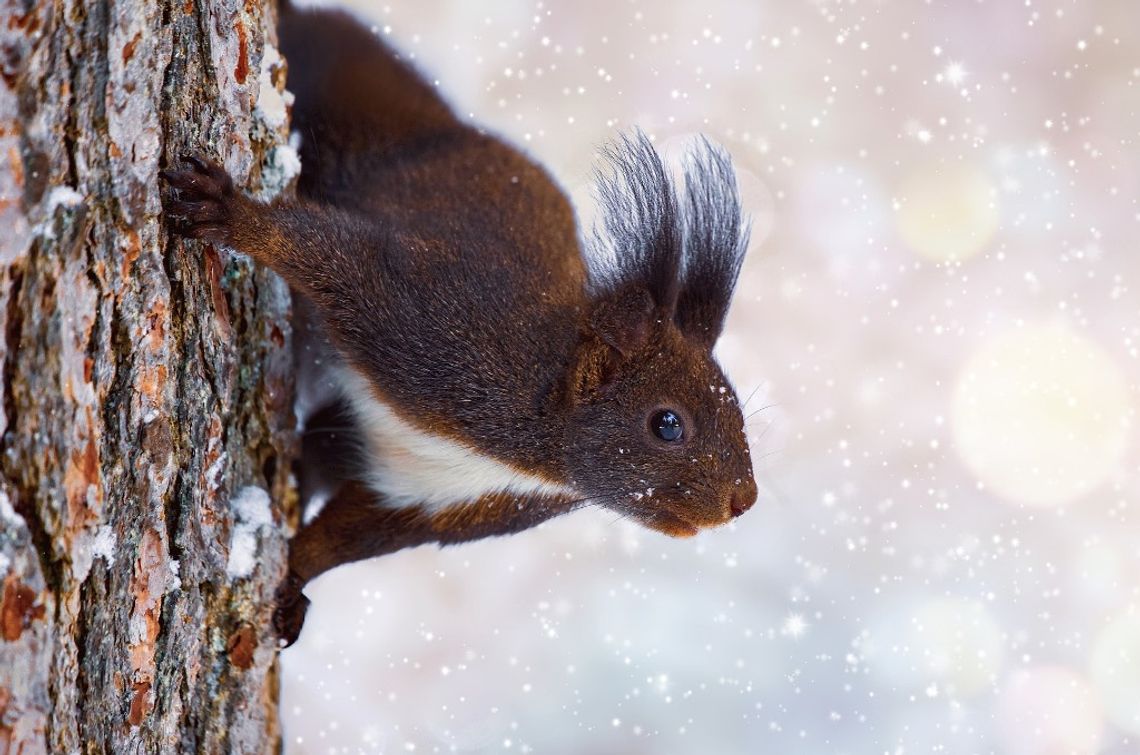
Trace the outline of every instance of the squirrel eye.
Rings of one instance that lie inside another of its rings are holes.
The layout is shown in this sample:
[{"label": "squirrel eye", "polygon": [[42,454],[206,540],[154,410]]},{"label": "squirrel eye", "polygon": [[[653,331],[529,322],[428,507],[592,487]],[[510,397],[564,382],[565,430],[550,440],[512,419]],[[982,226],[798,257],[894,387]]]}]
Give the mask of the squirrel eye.
[{"label": "squirrel eye", "polygon": [[655,435],[662,440],[668,442],[674,442],[680,440],[683,434],[683,424],[681,418],[674,412],[670,410],[664,410],[655,414],[651,421],[651,427]]}]

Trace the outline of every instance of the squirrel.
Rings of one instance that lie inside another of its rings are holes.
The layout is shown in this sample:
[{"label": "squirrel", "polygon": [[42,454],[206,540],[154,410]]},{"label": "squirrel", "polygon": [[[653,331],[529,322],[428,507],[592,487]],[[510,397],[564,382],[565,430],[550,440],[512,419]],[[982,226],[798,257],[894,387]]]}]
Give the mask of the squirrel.
[{"label": "squirrel", "polygon": [[332,480],[326,502],[291,540],[287,575],[278,591],[273,624],[283,646],[297,639],[308,605],[304,584],[335,566],[431,542],[443,545],[517,532],[584,506],[601,506],[667,535],[685,537],[742,515],[758,496],[738,397],[713,358],[749,238],[729,157],[704,139],[691,150],[680,182],[640,130],[605,146],[597,193],[604,219],[591,237],[580,233],[569,199],[545,170],[508,143],[460,120],[432,86],[367,28],[343,11],[298,8],[282,2],[279,35],[295,103],[291,112],[302,164],[296,197],[263,204],[238,192],[226,171],[203,156],[184,154],[182,167],[164,169],[166,217],[175,233],[243,252],[283,276],[334,358],[326,369],[337,393],[304,423],[300,476]]}]

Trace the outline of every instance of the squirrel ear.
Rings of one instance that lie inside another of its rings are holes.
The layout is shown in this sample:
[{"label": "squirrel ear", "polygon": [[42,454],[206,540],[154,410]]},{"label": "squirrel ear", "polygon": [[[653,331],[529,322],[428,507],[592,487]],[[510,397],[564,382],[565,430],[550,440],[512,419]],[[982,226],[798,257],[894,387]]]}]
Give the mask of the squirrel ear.
[{"label": "squirrel ear", "polygon": [[653,301],[648,291],[639,287],[630,287],[615,294],[604,298],[596,303],[590,317],[589,324],[592,331],[606,344],[615,350],[623,357],[628,357],[642,346],[648,338],[653,310]]},{"label": "squirrel ear", "polygon": [[629,287],[623,291],[605,296],[595,302],[587,322],[588,326],[577,347],[568,376],[568,393],[572,402],[581,402],[602,391],[612,382],[623,361],[637,351],[648,339],[653,308],[652,298],[646,289]]},{"label": "squirrel ear", "polygon": [[612,382],[620,362],[620,358],[613,348],[590,333],[579,345],[574,356],[568,376],[567,394],[570,404],[584,403],[603,390]]}]

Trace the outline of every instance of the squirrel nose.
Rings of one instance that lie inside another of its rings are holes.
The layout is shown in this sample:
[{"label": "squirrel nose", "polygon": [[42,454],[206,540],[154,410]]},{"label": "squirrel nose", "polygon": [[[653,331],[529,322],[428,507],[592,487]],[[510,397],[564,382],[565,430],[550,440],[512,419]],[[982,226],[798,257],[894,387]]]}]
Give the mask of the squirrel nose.
[{"label": "squirrel nose", "polygon": [[757,497],[757,489],[755,484],[751,479],[740,484],[733,492],[730,499],[730,510],[733,517],[739,517],[751,508],[754,504]]}]

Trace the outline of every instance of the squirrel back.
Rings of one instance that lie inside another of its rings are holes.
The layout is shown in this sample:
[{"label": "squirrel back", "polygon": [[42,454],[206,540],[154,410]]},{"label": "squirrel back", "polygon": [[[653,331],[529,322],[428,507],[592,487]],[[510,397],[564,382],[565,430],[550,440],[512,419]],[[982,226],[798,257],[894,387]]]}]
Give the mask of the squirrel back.
[{"label": "squirrel back", "polygon": [[394,155],[431,147],[433,142],[453,136],[460,125],[436,91],[375,34],[342,10],[301,8],[285,2],[281,7],[278,30],[280,45],[289,67],[288,88],[293,93],[292,128],[300,134],[304,170],[299,185],[300,194],[335,201],[352,202],[358,192],[375,178],[369,173],[372,163],[386,154]]},{"label": "squirrel back", "polygon": [[[300,138],[302,170],[297,191],[308,200],[366,214],[395,241],[388,250],[370,249],[356,263],[387,268],[385,291],[375,293],[374,307],[358,316],[372,320],[362,357],[389,375],[382,386],[394,404],[443,433],[469,435],[529,464],[545,465],[551,438],[562,432],[556,421],[532,426],[531,432],[503,431],[498,417],[533,415],[553,384],[561,380],[577,333],[576,314],[586,303],[586,266],[580,250],[573,211],[566,197],[545,171],[516,150],[460,121],[431,85],[373,32],[343,11],[283,7],[279,29],[281,47],[289,65],[288,89],[294,94],[293,125]],[[422,364],[406,364],[409,350],[419,354]]]}]

